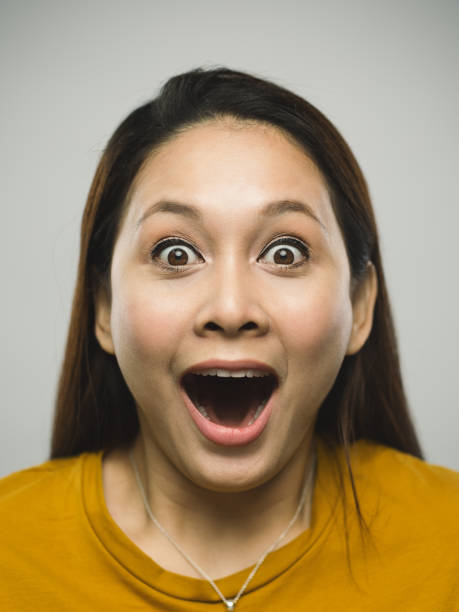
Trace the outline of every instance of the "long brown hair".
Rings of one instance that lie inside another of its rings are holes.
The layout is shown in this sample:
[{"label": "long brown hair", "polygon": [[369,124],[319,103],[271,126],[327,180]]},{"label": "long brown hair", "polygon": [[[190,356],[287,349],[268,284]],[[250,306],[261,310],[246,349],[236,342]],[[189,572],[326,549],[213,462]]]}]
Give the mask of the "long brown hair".
[{"label": "long brown hair", "polygon": [[181,130],[201,122],[228,116],[244,121],[255,121],[274,125],[302,146],[305,152],[316,164],[327,182],[335,214],[345,242],[353,283],[358,286],[371,260],[377,272],[378,288],[372,331],[363,348],[356,355],[346,356],[333,387],[320,408],[315,429],[330,446],[344,448],[358,514],[361,519],[349,458],[349,447],[355,441],[365,438],[421,458],[422,452],[408,409],[401,376],[397,344],[381,259],[376,224],[365,179],[349,147],[337,130],[323,114],[302,98],[275,84],[248,74],[223,68],[205,70],[199,68],[174,77],[167,81],[156,98],[133,111],[114,132],[100,160],[88,196],[81,227],[80,256],[69,331],[57,392],[50,458],[76,455],[85,451],[107,450],[130,443],[138,433],[139,424],[133,399],[120,371],[115,357],[103,351],[96,340],[94,330],[94,294],[102,286],[110,293],[110,269],[112,253],[130,188],[141,166],[154,150]]}]

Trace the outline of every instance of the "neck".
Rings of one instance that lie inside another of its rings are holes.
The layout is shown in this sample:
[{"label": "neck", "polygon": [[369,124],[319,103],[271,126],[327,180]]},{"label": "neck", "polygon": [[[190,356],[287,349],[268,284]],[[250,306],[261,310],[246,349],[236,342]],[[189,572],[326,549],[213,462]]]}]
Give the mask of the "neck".
[{"label": "neck", "polygon": [[[156,518],[180,547],[215,579],[239,571],[256,563],[265,550],[274,543],[287,526],[297,510],[312,463],[314,447],[311,436],[288,464],[268,482],[247,491],[224,493],[203,489],[175,470],[173,478],[169,469],[160,469],[154,449],[140,435],[133,446],[133,454],[150,507]],[[165,569],[180,574],[201,578],[176,550],[152,522],[144,505],[126,452],[121,452],[116,458],[124,471],[124,487],[118,482],[118,500],[110,499],[110,455],[105,460],[107,477],[104,483],[108,508],[116,522],[135,543]],[[305,502],[298,517],[280,545],[284,545],[309,528],[312,496],[313,478],[310,487],[305,493]]]}]

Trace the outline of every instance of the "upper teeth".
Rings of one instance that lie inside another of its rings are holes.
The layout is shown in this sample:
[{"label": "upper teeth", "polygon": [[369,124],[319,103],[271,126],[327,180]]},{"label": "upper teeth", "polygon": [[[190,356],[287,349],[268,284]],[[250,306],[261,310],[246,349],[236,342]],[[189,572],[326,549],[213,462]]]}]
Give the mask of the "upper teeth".
[{"label": "upper teeth", "polygon": [[239,370],[211,369],[200,370],[192,373],[197,375],[225,377],[233,377],[237,378],[244,377],[260,377],[269,376],[268,372],[261,370],[251,369]]}]

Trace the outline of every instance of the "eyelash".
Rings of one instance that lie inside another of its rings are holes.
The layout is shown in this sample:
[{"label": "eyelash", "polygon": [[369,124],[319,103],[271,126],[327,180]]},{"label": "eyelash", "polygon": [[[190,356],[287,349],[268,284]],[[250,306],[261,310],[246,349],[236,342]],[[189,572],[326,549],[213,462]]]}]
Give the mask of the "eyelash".
[{"label": "eyelash", "polygon": [[[296,248],[304,255],[305,260],[291,264],[274,264],[277,269],[286,270],[298,267],[304,265],[310,258],[310,249],[303,241],[291,236],[282,236],[267,245],[260,255],[261,257],[274,247],[287,244]],[[198,255],[197,249],[185,241],[181,238],[176,238],[172,237],[161,241],[149,252],[151,259],[161,267],[167,271],[174,272],[178,272],[182,271],[188,267],[186,264],[174,266],[167,264],[159,259],[159,255],[165,248],[176,245],[185,246],[192,250]]]}]

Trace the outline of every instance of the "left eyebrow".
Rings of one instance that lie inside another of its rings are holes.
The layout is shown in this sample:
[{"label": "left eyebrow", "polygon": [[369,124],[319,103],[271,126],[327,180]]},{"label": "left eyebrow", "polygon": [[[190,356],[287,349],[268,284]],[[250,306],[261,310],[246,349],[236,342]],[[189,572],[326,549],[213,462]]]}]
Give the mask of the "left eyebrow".
[{"label": "left eyebrow", "polygon": [[[202,221],[202,215],[198,208],[192,205],[166,200],[160,200],[148,208],[138,221],[136,225],[137,229],[141,225],[146,218],[156,213],[163,212],[181,215],[195,221]],[[294,200],[283,200],[281,201],[275,201],[267,204],[259,213],[264,217],[274,217],[291,212],[299,212],[308,216],[317,222],[327,232],[326,228],[307,203]]]},{"label": "left eyebrow", "polygon": [[267,217],[273,217],[290,212],[298,212],[302,213],[316,221],[327,232],[325,225],[322,222],[316,215],[310,205],[306,203],[294,200],[283,200],[281,201],[276,201],[268,204],[261,210],[261,215]]}]

